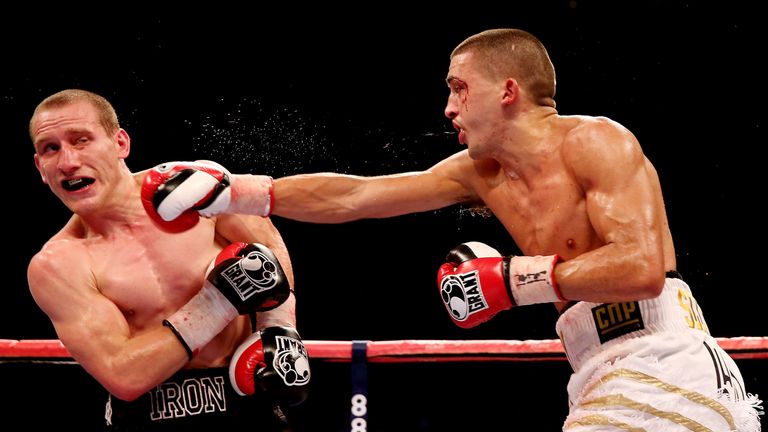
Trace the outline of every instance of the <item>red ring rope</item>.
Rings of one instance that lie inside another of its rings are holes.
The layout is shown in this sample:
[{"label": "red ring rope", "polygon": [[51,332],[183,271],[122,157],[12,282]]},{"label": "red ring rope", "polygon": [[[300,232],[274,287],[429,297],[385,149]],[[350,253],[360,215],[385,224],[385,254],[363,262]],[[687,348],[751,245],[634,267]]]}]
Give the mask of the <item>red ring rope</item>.
[{"label": "red ring rope", "polygon": [[[566,358],[560,341],[556,339],[544,340],[411,340],[367,341],[367,361],[372,362],[425,362],[448,361],[564,361]],[[0,364],[7,358],[21,359],[26,358],[38,359],[45,358],[71,358],[70,354],[59,340],[18,340],[0,339]],[[717,338],[718,344],[735,359],[768,359],[768,336],[751,337]],[[338,341],[304,340],[310,358],[329,361],[350,362],[352,355],[352,341]]]}]

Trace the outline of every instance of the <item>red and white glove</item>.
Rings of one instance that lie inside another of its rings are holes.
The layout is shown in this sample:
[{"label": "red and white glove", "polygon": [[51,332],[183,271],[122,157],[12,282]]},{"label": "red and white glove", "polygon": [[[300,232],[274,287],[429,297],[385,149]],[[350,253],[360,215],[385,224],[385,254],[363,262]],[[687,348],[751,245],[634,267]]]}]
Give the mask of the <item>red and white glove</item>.
[{"label": "red and white glove", "polygon": [[233,175],[222,166],[212,161],[199,161],[195,162],[170,162],[158,165],[147,172],[142,185],[141,198],[146,212],[162,228],[171,232],[180,232],[191,228],[197,224],[200,216],[209,217],[226,213],[236,213],[256,215],[265,217],[269,215],[273,204],[272,178],[267,176],[245,175]]},{"label": "red and white glove", "polygon": [[183,306],[162,323],[170,328],[182,344],[191,358],[227,326],[237,315],[273,309],[283,303],[290,296],[290,286],[283,269],[271,250],[260,244],[233,243],[219,253],[211,264],[204,283],[200,291]]},{"label": "red and white glove", "polygon": [[306,399],[309,391],[310,372],[308,354],[295,328],[275,326],[266,328],[260,332],[254,333],[239,346],[232,357],[229,370],[231,383],[236,392],[241,395],[252,395],[263,391],[266,397],[279,406],[289,406],[298,405]]},{"label": "red and white glove", "polygon": [[463,328],[471,328],[489,320],[499,312],[517,306],[539,303],[564,301],[554,279],[554,267],[560,260],[557,255],[545,256],[511,256],[503,257],[496,249],[479,242],[468,242],[460,245],[450,251],[446,258],[447,262],[439,268],[437,281],[441,297],[454,323]]}]

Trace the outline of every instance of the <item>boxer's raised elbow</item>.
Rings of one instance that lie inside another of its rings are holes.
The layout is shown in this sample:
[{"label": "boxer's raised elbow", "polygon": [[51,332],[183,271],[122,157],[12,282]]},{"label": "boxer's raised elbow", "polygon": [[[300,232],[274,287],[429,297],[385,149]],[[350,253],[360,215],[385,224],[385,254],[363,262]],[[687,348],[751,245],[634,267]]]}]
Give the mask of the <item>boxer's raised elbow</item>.
[{"label": "boxer's raised elbow", "polygon": [[638,293],[641,299],[645,299],[658,297],[661,293],[663,289],[665,281],[665,275],[662,267],[660,266],[647,264],[649,265],[643,265],[638,268],[633,279],[634,292]]},{"label": "boxer's raised elbow", "polygon": [[124,401],[129,402],[133,401],[149,391],[153,387],[133,382],[129,379],[114,378],[101,383],[106,389],[106,390],[115,397]]},{"label": "boxer's raised elbow", "polygon": [[99,376],[93,375],[107,391],[116,398],[129,402],[137,399],[152,389],[157,383],[153,381],[145,372],[143,368],[137,369],[127,369],[113,368],[110,372]]}]

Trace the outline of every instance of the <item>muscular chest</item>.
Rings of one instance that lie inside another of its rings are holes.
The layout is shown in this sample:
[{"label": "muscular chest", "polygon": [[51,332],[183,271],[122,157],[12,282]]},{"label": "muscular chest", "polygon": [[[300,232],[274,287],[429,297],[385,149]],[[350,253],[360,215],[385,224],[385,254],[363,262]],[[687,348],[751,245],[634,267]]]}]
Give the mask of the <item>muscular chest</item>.
[{"label": "muscular chest", "polygon": [[121,309],[126,317],[135,327],[140,328],[145,322],[154,322],[158,316],[164,316],[177,309],[196,293],[201,286],[208,263],[217,252],[213,244],[213,230],[208,231],[195,229],[194,232],[172,235],[159,232],[138,233],[96,243],[91,247],[94,275],[98,287],[102,294],[109,298]]},{"label": "muscular chest", "polygon": [[597,240],[588,219],[584,194],[574,180],[561,172],[549,175],[542,175],[526,183],[501,172],[499,181],[489,186],[483,197],[484,201],[499,219],[512,236],[522,252],[529,255],[557,253],[567,258],[590,248]]}]

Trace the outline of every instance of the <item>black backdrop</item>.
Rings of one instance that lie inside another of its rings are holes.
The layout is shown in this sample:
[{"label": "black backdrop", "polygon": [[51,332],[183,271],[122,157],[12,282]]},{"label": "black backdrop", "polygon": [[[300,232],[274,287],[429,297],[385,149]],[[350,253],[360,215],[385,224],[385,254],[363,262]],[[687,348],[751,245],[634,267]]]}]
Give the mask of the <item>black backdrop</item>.
[{"label": "black backdrop", "polygon": [[[766,335],[760,257],[766,238],[761,211],[763,148],[766,143],[764,67],[765,32],[755,7],[679,1],[638,2],[622,7],[585,1],[508,2],[477,13],[456,5],[425,13],[394,5],[328,9],[294,6],[278,11],[202,9],[167,12],[123,9],[94,18],[69,10],[37,14],[7,13],[3,19],[0,93],[6,174],[5,217],[9,255],[0,318],[0,339],[56,338],[55,332],[28,294],[25,270],[29,259],[65,221],[69,213],[40,181],[26,129],[29,116],[40,99],[63,88],[78,87],[98,92],[111,100],[134,143],[128,166],[137,171],[167,160],[215,159],[235,172],[265,173],[276,177],[303,172],[332,171],[366,175],[425,169],[461,147],[442,113],[447,94],[444,82],[450,50],[467,36],[492,27],[519,27],[538,35],[547,46],[558,73],[558,109],[563,114],[605,115],[631,128],[660,173],[678,256],[678,267],[694,290],[715,336]],[[458,207],[429,213],[335,225],[315,225],[274,218],[290,250],[295,268],[299,327],[304,339],[521,339],[554,337],[555,310],[546,305],[515,309],[476,329],[461,330],[451,325],[437,294],[435,271],[446,251],[461,241],[478,240],[494,245],[505,254],[516,250],[497,220],[475,216]],[[560,381],[555,392],[565,393]]]}]

